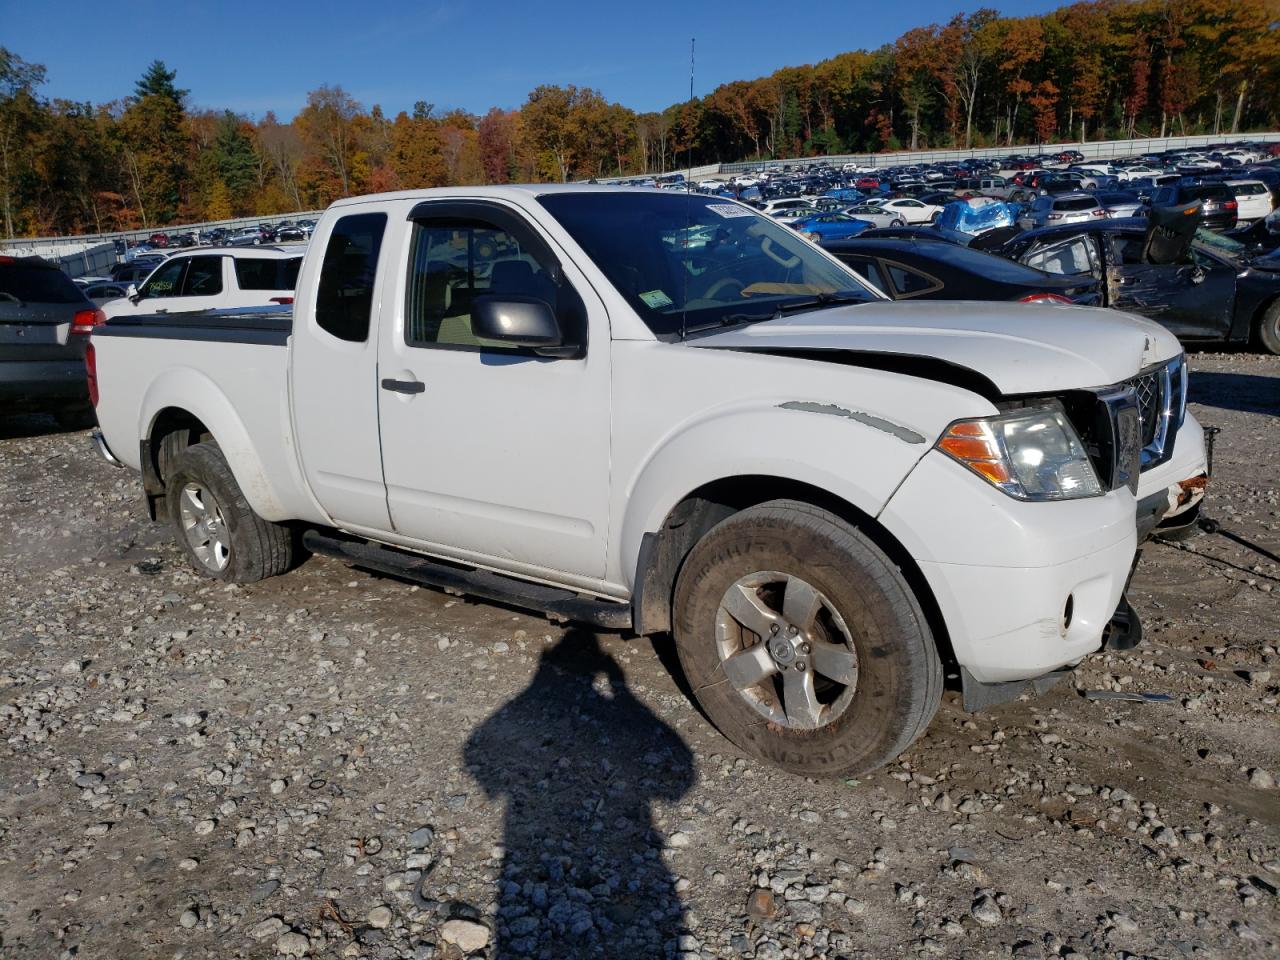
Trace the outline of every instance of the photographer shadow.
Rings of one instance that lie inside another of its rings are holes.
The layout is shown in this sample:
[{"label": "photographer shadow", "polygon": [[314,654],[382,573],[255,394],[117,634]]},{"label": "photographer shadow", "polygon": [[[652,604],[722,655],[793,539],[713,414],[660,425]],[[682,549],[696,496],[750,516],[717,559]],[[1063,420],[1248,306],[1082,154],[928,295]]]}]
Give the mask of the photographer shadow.
[{"label": "photographer shadow", "polygon": [[678,936],[685,931],[683,907],[662,856],[665,838],[654,829],[652,806],[655,801],[674,802],[694,784],[693,755],[673,729],[630,693],[619,665],[590,632],[571,627],[556,645],[544,652],[531,684],[478,727],[465,747],[465,763],[490,800],[505,799],[504,857],[500,885],[494,958],[555,957],[657,958],[674,955]]}]

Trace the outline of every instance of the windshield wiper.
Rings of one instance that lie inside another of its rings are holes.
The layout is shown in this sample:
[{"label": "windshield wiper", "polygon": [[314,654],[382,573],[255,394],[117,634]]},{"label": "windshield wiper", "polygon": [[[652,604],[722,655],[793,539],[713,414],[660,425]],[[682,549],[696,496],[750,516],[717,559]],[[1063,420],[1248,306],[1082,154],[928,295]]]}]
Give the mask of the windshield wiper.
[{"label": "windshield wiper", "polygon": [[767,321],[775,318],[779,315],[775,312],[763,312],[761,313],[730,313],[718,318],[714,321],[696,326],[690,326],[685,329],[686,335],[735,325]]},{"label": "windshield wiper", "polygon": [[6,291],[0,291],[0,298],[3,298],[16,304],[21,307],[25,307],[25,302],[13,294]]},{"label": "windshield wiper", "polygon": [[804,310],[821,309],[831,306],[866,302],[867,298],[862,296],[845,293],[820,293],[809,299],[802,300],[779,304],[776,310],[775,316],[779,317],[790,313]]}]

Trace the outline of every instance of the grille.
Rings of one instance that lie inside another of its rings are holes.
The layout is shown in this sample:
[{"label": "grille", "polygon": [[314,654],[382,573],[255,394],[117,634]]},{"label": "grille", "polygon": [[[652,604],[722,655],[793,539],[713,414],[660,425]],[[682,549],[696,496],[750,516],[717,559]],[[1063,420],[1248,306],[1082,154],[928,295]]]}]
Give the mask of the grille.
[{"label": "grille", "polygon": [[1155,440],[1163,407],[1163,387],[1164,371],[1156,370],[1139,376],[1130,381],[1135,390],[1142,427],[1143,446],[1147,446]]}]

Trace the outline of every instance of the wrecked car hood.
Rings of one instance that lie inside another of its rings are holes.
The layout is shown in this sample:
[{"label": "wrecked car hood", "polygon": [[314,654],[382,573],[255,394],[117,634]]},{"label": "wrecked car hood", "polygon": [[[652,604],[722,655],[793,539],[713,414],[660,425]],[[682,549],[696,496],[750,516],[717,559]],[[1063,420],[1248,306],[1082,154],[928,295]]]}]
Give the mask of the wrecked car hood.
[{"label": "wrecked car hood", "polygon": [[758,323],[738,329],[692,337],[686,342],[691,347],[788,352],[844,351],[928,358],[968,369],[982,375],[1006,395],[1099,387],[1130,379],[1145,367],[1175,357],[1182,349],[1173,335],[1152,321],[1114,310],[1061,305],[949,301],[877,302],[824,309]]}]

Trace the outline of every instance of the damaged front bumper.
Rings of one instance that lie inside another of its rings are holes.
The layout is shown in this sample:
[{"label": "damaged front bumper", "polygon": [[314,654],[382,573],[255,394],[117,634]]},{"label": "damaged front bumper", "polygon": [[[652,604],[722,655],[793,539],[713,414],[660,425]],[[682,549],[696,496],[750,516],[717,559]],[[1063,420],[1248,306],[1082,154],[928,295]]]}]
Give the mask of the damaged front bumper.
[{"label": "damaged front bumper", "polygon": [[[962,690],[963,710],[974,713],[1011,701],[1023,695],[1042,696],[1060,680],[1072,672],[1071,668],[1052,671],[1033,678],[992,683],[980,681],[962,666],[960,670]],[[1118,607],[1104,630],[1102,649],[1115,650],[1128,650],[1140,645],[1143,633],[1141,622],[1136,611],[1129,603],[1126,596],[1122,596]]]}]

